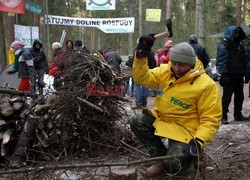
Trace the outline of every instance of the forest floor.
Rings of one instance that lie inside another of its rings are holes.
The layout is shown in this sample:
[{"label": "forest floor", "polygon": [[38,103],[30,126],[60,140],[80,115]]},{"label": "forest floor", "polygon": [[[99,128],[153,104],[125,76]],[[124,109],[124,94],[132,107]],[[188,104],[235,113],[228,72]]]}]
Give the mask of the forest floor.
[{"label": "forest floor", "polygon": [[[211,179],[215,180],[224,179],[232,180],[237,179],[243,179],[241,180],[249,179],[250,175],[250,121],[237,122],[233,121],[233,105],[232,101],[230,105],[229,120],[230,124],[226,125],[221,125],[213,140],[205,146],[205,152],[207,156],[206,167],[205,171],[201,173],[196,171],[194,168],[191,168],[188,174],[176,176],[176,175],[163,174],[153,178],[149,178],[144,175],[147,168],[154,162],[148,163],[144,163],[134,166],[137,170],[137,179],[149,179],[153,180],[168,179]],[[0,179],[72,179],[98,179],[105,180],[109,178],[110,167],[94,167],[90,168],[79,168],[59,170],[54,169],[49,171],[42,171],[39,173],[27,173],[7,175],[0,175]],[[95,158],[75,159],[70,162],[65,161],[64,164],[89,163],[104,163],[108,162],[117,163],[122,163],[137,160],[148,159],[147,152],[139,142],[135,139],[136,143],[132,146],[127,145],[128,152],[121,152],[117,148],[117,153],[112,151],[112,153],[104,153]],[[244,85],[244,91],[245,97],[242,114],[246,116],[250,116],[250,99],[248,96],[248,86]],[[140,113],[141,110],[133,111],[128,104],[125,108],[128,112],[128,116],[132,116],[136,113]],[[151,109],[154,105],[154,97],[148,97],[148,108]],[[127,98],[133,103],[134,99],[130,97]]]}]

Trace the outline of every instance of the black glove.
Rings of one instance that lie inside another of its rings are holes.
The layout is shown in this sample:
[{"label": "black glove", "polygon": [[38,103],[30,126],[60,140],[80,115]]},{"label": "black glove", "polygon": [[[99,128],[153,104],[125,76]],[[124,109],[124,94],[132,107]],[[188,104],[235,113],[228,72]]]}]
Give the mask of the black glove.
[{"label": "black glove", "polygon": [[136,49],[136,54],[142,57],[148,57],[149,53],[150,54],[152,46],[153,46],[154,42],[154,34],[147,34],[149,35],[145,35],[141,36],[138,40],[138,43]]},{"label": "black glove", "polygon": [[230,85],[231,81],[229,76],[221,76],[221,78],[219,82],[220,85],[222,86],[226,86]]},{"label": "black glove", "polygon": [[[194,139],[196,140],[192,139],[191,139],[188,145],[186,146],[185,151],[185,157],[190,160],[196,160],[198,159],[199,153],[201,150],[201,145],[199,143],[198,140]],[[204,141],[200,140],[199,141],[203,141],[202,142]]]},{"label": "black glove", "polygon": [[244,83],[248,84],[246,83],[248,83],[250,78],[247,76],[245,76],[244,80]]},{"label": "black glove", "polygon": [[165,22],[166,25],[169,33],[169,36],[167,37],[172,37],[173,36],[172,25],[172,20],[170,19],[166,19]]}]

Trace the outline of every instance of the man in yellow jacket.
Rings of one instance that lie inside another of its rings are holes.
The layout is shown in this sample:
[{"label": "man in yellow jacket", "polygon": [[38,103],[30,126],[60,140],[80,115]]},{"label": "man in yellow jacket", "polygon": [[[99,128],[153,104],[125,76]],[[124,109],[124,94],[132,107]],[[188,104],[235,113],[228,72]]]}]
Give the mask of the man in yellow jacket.
[{"label": "man in yellow jacket", "polygon": [[133,66],[133,77],[135,82],[143,86],[154,87],[159,86],[162,91],[161,95],[156,97],[154,110],[146,111],[133,117],[130,123],[133,132],[149,151],[149,153],[152,157],[169,155],[182,157],[178,159],[165,160],[152,165],[147,170],[147,175],[151,176],[159,174],[163,169],[173,174],[189,167],[192,161],[196,161],[205,144],[212,140],[219,127],[220,121],[222,114],[221,93],[217,85],[205,72],[201,61],[197,58],[193,49],[188,43],[184,42],[175,45],[170,56],[170,62],[167,64],[162,64],[158,67],[153,69],[148,69],[147,62],[147,55],[150,51],[154,43],[154,38],[152,34],[142,36],[138,39]]}]

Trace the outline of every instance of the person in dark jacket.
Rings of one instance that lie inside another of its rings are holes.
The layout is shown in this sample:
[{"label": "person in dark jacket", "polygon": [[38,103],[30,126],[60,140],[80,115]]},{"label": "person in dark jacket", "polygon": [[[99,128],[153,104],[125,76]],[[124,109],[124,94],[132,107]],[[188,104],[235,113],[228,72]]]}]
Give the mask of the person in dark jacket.
[{"label": "person in dark jacket", "polygon": [[249,84],[250,76],[250,42],[249,42],[246,49],[247,59],[247,63],[248,61],[247,67],[245,79],[245,83],[248,83],[249,85],[249,92],[248,96],[250,99],[250,82]]},{"label": "person in dark jacket", "polygon": [[75,42],[75,50],[79,52],[80,51],[82,51],[88,54],[91,54],[91,52],[83,43],[80,39],[77,39]]},{"label": "person in dark jacket", "polygon": [[223,88],[222,107],[223,105],[223,116],[221,122],[223,124],[228,124],[228,118],[227,114],[229,111],[228,107],[231,101],[232,94],[234,94],[234,121],[241,121],[248,119],[242,115],[242,108],[244,97],[243,89],[244,85],[244,76],[246,75],[247,59],[245,49],[241,42],[243,40],[247,38],[244,32],[241,27],[235,26],[229,26],[224,32],[224,41],[219,44],[217,49],[216,66],[218,71],[221,75],[220,84]]},{"label": "person in dark jacket", "polygon": [[108,49],[104,51],[103,56],[104,58],[111,67],[119,74],[121,73],[121,70],[120,65],[122,61],[121,57],[120,57],[119,53],[111,48],[108,48]]},{"label": "person in dark jacket", "polygon": [[19,57],[18,60],[18,67],[17,65],[18,73],[18,77],[21,79],[18,87],[18,91],[32,91],[31,87],[34,82],[34,75],[33,77],[34,69],[34,65],[32,53],[30,48],[23,48],[19,50],[18,51],[17,53]]},{"label": "person in dark jacket", "polygon": [[202,64],[203,62],[204,69],[206,69],[210,61],[209,56],[205,48],[206,47],[201,46],[203,45],[198,44],[198,40],[196,36],[197,35],[191,34],[193,35],[190,35],[189,39],[189,43],[193,48],[199,60],[201,60]]},{"label": "person in dark jacket", "polygon": [[38,86],[39,94],[41,95],[43,94],[44,80],[44,74],[49,71],[48,70],[49,68],[47,59],[45,54],[43,50],[42,49],[43,46],[42,43],[37,40],[36,39],[33,43],[33,48],[31,49],[32,57],[33,55],[34,69],[34,81],[35,81],[32,88],[34,93],[35,91],[36,93],[36,86]]}]

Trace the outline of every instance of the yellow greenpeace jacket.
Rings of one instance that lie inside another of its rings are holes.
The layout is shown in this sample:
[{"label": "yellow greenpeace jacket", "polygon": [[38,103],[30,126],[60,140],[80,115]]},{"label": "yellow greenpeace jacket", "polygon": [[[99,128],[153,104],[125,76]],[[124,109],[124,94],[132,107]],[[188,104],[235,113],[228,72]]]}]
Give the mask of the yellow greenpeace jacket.
[{"label": "yellow greenpeace jacket", "polygon": [[202,64],[200,60],[196,59],[195,67],[182,77],[176,80],[171,70],[171,62],[168,64],[161,64],[161,66],[153,69],[148,69],[147,62],[147,58],[138,59],[135,57],[133,65],[133,78],[136,83],[151,88],[159,87],[163,94],[157,96],[155,100],[155,105],[153,110],[151,110],[156,119],[153,125],[155,128],[155,135],[164,137],[188,144],[191,139],[196,137],[202,140],[206,143],[212,140],[219,127],[222,116],[222,112],[221,93],[216,83],[207,75],[206,75]]}]

